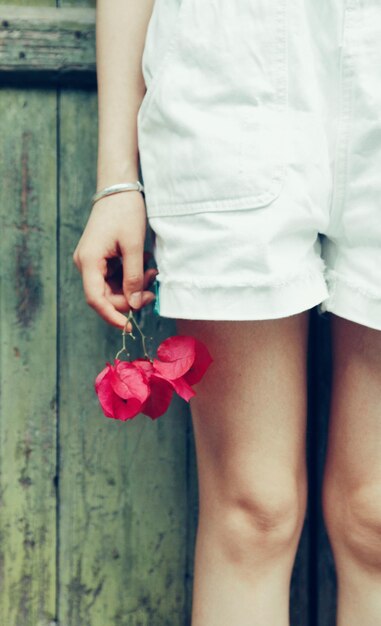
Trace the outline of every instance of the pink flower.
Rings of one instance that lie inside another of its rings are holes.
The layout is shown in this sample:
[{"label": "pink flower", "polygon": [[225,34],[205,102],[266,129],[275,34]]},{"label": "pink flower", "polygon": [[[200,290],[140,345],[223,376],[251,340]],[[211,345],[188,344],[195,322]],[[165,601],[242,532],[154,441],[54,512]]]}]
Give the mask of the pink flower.
[{"label": "pink flower", "polygon": [[174,389],[170,383],[158,374],[155,371],[151,362],[146,359],[136,359],[133,363],[144,372],[149,385],[150,392],[142,407],[141,412],[146,415],[154,419],[165,413],[168,408],[172,398]]},{"label": "pink flower", "polygon": [[213,360],[207,348],[203,343],[191,336],[179,335],[165,339],[159,346],[157,352],[157,359],[139,358],[131,362],[121,361],[115,357],[114,365],[107,363],[105,368],[97,375],[94,385],[102,408],[106,417],[123,420],[131,419],[141,412],[154,420],[168,410],[174,391],[187,402],[196,394],[191,386],[200,381]]},{"label": "pink flower", "polygon": [[133,363],[122,361],[116,358],[113,365],[107,362],[106,366],[97,376],[94,383],[96,392],[105,415],[108,417],[118,419],[123,421],[133,418],[139,413],[150,392],[146,379],[141,370],[135,367]]}]

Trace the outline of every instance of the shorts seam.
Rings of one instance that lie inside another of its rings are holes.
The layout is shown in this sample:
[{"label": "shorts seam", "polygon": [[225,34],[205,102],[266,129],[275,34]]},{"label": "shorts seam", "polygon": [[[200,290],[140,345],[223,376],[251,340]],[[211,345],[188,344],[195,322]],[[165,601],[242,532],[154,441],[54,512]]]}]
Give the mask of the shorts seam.
[{"label": "shorts seam", "polygon": [[228,284],[226,281],[206,279],[190,280],[186,278],[168,279],[161,272],[156,276],[156,280],[163,286],[180,286],[187,289],[198,288],[206,289],[223,288],[245,288],[249,287],[258,288],[281,288],[289,285],[297,281],[304,281],[309,280],[313,277],[324,276],[324,260],[316,266],[302,273],[292,274],[282,279],[278,279],[259,281],[241,281]]},{"label": "shorts seam", "polygon": [[351,280],[341,273],[331,269],[327,269],[325,275],[326,280],[328,284],[331,295],[330,296],[330,300],[332,304],[336,289],[335,288],[338,282],[344,285],[353,289],[358,293],[372,300],[381,300],[381,293],[377,293],[370,290],[364,288],[354,281]]},{"label": "shorts seam", "polygon": [[[273,192],[266,190],[265,192],[237,197],[238,196],[226,197],[217,199],[212,199],[188,202],[190,201],[168,203],[146,203],[148,217],[166,217],[177,216],[181,214],[190,214],[208,212],[226,211],[234,208],[238,210],[255,209],[259,209],[271,203],[275,200]],[[272,181],[278,180],[283,184],[283,175],[278,173],[273,176]]]}]

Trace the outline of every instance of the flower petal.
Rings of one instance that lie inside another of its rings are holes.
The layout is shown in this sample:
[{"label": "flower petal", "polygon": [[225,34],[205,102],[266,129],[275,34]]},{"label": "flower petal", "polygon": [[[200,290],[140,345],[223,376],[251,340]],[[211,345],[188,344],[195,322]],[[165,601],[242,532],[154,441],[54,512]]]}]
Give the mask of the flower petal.
[{"label": "flower petal", "polygon": [[138,358],[140,359],[136,359],[132,362],[136,368],[143,372],[145,376],[148,382],[154,370],[153,368],[153,364],[148,359],[144,358]]},{"label": "flower petal", "polygon": [[109,377],[106,371],[106,375],[103,375],[97,385],[97,393],[99,402],[106,417],[114,417],[114,412],[113,401],[114,393],[111,386]]},{"label": "flower petal", "polygon": [[163,378],[153,375],[151,376],[150,383],[150,387],[151,391],[149,396],[143,405],[141,411],[146,415],[153,419],[155,419],[167,411],[173,395],[173,388],[171,384]]},{"label": "flower petal", "polygon": [[168,379],[164,376],[163,376],[159,372],[155,373],[155,377],[159,377],[168,382],[173,388],[180,397],[187,401],[192,397],[196,395],[196,393],[188,383],[188,382],[184,380],[184,377],[180,377],[177,379]]},{"label": "flower petal", "polygon": [[119,397],[126,400],[132,398],[138,399],[141,403],[145,401],[149,393],[149,387],[141,370],[136,367],[130,362],[120,361],[114,367],[110,376],[111,384],[114,391]]},{"label": "flower petal", "polygon": [[190,398],[196,395],[195,391],[192,388],[188,383],[183,377],[179,377],[178,379],[170,380],[169,381],[179,396],[188,402]]},{"label": "flower petal", "polygon": [[132,398],[125,400],[121,398],[117,395],[113,393],[113,417],[122,421],[125,421],[134,417],[141,411],[142,404],[137,398]]},{"label": "flower petal", "polygon": [[94,383],[94,387],[97,394],[98,393],[98,389],[100,384],[103,379],[107,374],[110,370],[111,366],[107,361],[106,365],[102,371],[98,373],[98,374],[95,379]]},{"label": "flower petal", "polygon": [[195,340],[195,359],[188,372],[183,375],[184,380],[192,385],[200,381],[211,363],[214,361],[204,343],[196,339]]},{"label": "flower petal", "polygon": [[160,344],[157,350],[157,354],[158,358],[153,360],[153,365],[156,370],[168,379],[177,379],[189,370],[193,363],[196,355],[195,348],[195,341],[194,337],[183,335],[177,335],[169,337]]}]

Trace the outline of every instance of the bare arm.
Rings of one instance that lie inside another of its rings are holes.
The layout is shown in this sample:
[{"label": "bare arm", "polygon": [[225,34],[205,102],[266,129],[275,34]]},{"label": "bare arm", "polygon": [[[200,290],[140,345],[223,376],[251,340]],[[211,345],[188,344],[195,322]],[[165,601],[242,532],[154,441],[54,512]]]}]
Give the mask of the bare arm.
[{"label": "bare arm", "polygon": [[[98,96],[98,148],[97,189],[116,183],[137,180],[138,173],[137,113],[145,92],[145,86],[141,68],[141,61],[148,22],[152,12],[153,0],[97,0],[96,25]],[[144,201],[140,192],[131,191],[103,198],[94,205],[83,233],[73,254],[74,262],[82,274],[83,286],[87,302],[109,323],[120,328],[124,327],[127,318],[121,313],[128,311],[130,307],[139,308],[152,301],[154,297],[147,287],[157,271],[151,270],[143,271],[143,251],[146,227],[146,215]],[[122,256],[123,277],[118,260]],[[133,300],[131,294],[141,294]]]},{"label": "bare arm", "polygon": [[97,65],[99,120],[98,187],[127,180],[137,179],[137,149],[136,122],[137,112],[145,91],[145,86],[141,70],[141,60],[148,21],[152,12],[154,0],[97,0]]}]

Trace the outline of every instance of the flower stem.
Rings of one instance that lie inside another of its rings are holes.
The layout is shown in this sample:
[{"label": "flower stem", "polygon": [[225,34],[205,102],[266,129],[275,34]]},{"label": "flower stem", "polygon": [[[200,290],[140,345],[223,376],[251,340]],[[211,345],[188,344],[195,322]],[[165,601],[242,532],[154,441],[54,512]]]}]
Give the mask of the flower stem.
[{"label": "flower stem", "polygon": [[146,337],[143,333],[138,324],[135,318],[131,309],[130,310],[126,320],[126,324],[122,332],[122,348],[118,352],[115,357],[116,360],[123,351],[126,351],[128,357],[130,356],[127,350],[125,338],[127,334],[135,340],[135,337],[132,332],[127,333],[126,328],[129,321],[133,322],[139,333],[141,337],[144,355],[149,361],[153,362],[148,353],[146,347]]}]

